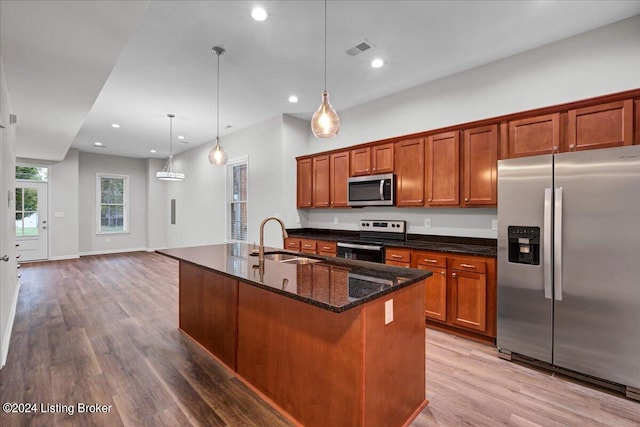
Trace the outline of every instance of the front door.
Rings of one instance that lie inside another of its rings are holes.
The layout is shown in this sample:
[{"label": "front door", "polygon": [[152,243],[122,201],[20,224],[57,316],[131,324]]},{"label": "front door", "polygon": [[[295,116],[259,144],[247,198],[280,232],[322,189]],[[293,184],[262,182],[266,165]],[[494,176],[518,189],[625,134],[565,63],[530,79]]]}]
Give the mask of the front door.
[{"label": "front door", "polygon": [[48,235],[47,212],[47,182],[32,182],[17,180],[16,185],[15,201],[16,205],[16,241],[19,245],[18,250],[20,257],[19,261],[26,261],[43,260],[48,258]]}]

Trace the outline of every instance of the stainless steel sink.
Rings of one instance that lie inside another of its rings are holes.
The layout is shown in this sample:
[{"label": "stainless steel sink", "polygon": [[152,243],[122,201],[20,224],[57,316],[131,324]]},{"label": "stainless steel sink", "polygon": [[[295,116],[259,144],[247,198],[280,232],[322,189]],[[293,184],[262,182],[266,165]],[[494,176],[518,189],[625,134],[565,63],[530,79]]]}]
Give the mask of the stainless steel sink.
[{"label": "stainless steel sink", "polygon": [[295,264],[307,264],[311,263],[320,262],[321,260],[312,258],[302,257],[295,254],[277,252],[275,253],[265,253],[264,258],[270,260],[282,263]]}]

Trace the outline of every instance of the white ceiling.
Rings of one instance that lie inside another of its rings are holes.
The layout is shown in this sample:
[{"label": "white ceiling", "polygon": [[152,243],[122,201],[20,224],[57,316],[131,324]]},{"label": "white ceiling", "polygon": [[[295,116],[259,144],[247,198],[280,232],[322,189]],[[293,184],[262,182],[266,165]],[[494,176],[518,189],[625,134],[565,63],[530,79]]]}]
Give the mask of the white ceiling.
[{"label": "white ceiling", "polygon": [[[174,113],[174,153],[214,140],[216,132],[216,57],[211,48],[218,44],[228,51],[220,59],[220,125],[223,144],[225,135],[283,112],[308,119],[319,104],[323,83],[323,1],[54,1],[1,1],[0,49],[14,112],[19,117],[17,157],[61,161],[70,145],[84,151],[135,157],[167,157],[169,148],[169,113]],[[328,1],[328,88],[334,108],[340,110],[615,22],[640,13],[639,1],[332,1]],[[268,10],[269,19],[258,23],[249,16],[253,5],[260,3]],[[345,51],[364,39],[375,47],[357,56],[348,56]],[[368,64],[376,56],[386,61],[384,68],[374,69]],[[286,101],[291,93],[300,97],[296,105]],[[93,148],[94,141],[101,141],[107,148]],[[183,135],[188,144],[180,144],[176,136]],[[112,122],[122,125],[118,130],[111,127]]]}]

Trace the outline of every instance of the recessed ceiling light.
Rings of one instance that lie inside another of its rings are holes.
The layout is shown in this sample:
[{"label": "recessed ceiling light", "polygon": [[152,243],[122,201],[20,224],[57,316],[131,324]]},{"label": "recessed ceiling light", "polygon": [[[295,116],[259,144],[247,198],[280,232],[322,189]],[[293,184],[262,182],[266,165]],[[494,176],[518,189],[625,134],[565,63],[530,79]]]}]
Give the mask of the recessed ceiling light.
[{"label": "recessed ceiling light", "polygon": [[292,96],[289,96],[288,101],[291,103],[297,103],[298,101],[298,97],[294,95],[290,95]]},{"label": "recessed ceiling light", "polygon": [[155,153],[158,152],[154,149],[151,149],[150,152],[151,153]]},{"label": "recessed ceiling light", "polygon": [[113,123],[111,126],[111,127],[116,128],[120,128],[120,125],[116,123]]},{"label": "recessed ceiling light", "polygon": [[177,138],[180,140],[183,140],[185,137],[181,135],[180,134]]},{"label": "recessed ceiling light", "polygon": [[100,142],[94,142],[94,144],[92,144],[96,147],[99,147],[104,148],[105,146]]},{"label": "recessed ceiling light", "polygon": [[379,68],[383,66],[384,65],[384,61],[378,57],[371,62],[371,67],[375,68]]},{"label": "recessed ceiling light", "polygon": [[256,7],[252,10],[251,14],[252,18],[257,21],[263,21],[267,19],[268,15],[265,9],[261,7]]}]

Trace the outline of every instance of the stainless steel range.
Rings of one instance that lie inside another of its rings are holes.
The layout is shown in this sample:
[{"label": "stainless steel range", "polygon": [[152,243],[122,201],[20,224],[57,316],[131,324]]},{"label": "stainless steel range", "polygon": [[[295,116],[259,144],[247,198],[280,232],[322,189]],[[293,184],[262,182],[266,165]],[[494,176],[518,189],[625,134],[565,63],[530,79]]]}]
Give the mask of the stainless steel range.
[{"label": "stainless steel range", "polygon": [[406,243],[406,221],[368,220],[360,220],[359,225],[360,235],[358,240],[348,241],[341,241],[337,243],[337,257],[382,263],[385,263],[385,244],[400,243]]}]

